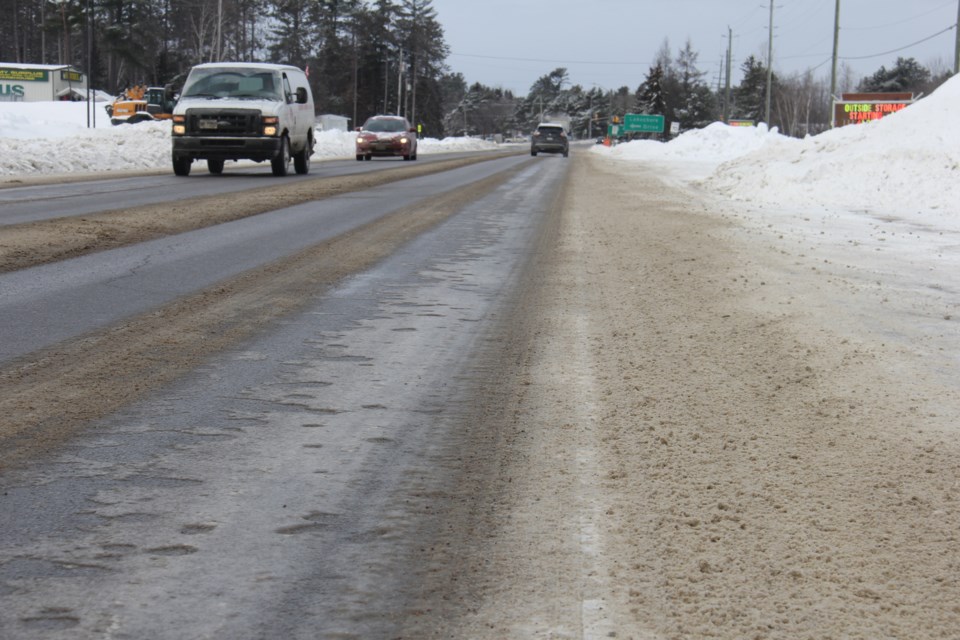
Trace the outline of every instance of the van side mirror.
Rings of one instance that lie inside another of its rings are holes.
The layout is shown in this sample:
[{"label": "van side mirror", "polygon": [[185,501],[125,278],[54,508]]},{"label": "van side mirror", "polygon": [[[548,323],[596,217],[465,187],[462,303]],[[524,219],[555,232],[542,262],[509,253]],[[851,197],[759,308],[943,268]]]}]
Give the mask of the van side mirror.
[{"label": "van side mirror", "polygon": [[307,104],[307,91],[305,87],[298,87],[296,90],[296,102],[299,104]]}]

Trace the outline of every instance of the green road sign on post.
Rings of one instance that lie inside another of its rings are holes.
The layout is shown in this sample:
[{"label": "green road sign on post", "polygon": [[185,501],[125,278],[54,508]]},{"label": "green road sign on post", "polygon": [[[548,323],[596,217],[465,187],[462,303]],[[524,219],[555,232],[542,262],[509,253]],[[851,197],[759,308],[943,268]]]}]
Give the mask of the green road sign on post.
[{"label": "green road sign on post", "polygon": [[622,130],[628,132],[663,133],[665,126],[665,121],[664,116],[660,115],[638,114],[625,114]]}]

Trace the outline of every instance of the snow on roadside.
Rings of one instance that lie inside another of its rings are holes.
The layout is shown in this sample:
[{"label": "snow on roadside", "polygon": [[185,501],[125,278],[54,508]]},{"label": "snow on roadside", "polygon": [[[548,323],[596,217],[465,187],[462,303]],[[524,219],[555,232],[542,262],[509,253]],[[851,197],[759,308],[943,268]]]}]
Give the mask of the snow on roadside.
[{"label": "snow on roadside", "polygon": [[[101,102],[96,105],[95,127],[87,128],[87,109],[85,103],[56,102],[0,103],[0,175],[43,174],[141,169],[166,169],[170,167],[170,122],[151,122],[119,126],[112,126]],[[314,160],[354,158],[354,133],[339,131],[317,131]],[[497,149],[496,144],[473,138],[447,138],[442,140],[427,138],[420,141],[419,154],[490,150]]]},{"label": "snow on roadside", "polygon": [[[702,130],[686,132],[669,143],[637,142],[592,150],[625,167],[624,175],[649,170],[672,182],[692,186],[711,201],[711,209],[736,223],[733,234],[765,243],[847,283],[857,283],[861,291],[883,292],[880,299],[895,298],[914,308],[900,313],[916,322],[920,307],[931,319],[954,318],[960,305],[955,292],[960,291],[960,125],[954,116],[960,99],[960,77],[943,84],[936,92],[905,109],[873,123],[843,127],[803,139],[791,139],[763,126],[747,128],[714,124]],[[936,329],[946,337],[940,353],[957,359],[956,331]],[[874,317],[890,324],[896,312],[880,304]]]},{"label": "snow on roadside", "polygon": [[637,141],[607,149],[598,147],[594,151],[619,160],[656,164],[673,175],[733,200],[757,205],[813,207],[864,211],[900,217],[922,216],[960,229],[957,204],[960,200],[960,128],[954,115],[960,99],[960,78],[954,78],[940,87],[936,92],[899,112],[871,124],[843,127],[803,139],[789,138],[765,127],[729,127],[718,122],[704,129],[685,133],[668,143]]}]

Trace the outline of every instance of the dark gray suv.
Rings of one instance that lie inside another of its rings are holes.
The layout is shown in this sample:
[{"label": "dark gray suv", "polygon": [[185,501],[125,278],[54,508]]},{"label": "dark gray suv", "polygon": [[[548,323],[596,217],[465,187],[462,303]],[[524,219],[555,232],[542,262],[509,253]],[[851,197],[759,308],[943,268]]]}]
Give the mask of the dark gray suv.
[{"label": "dark gray suv", "polygon": [[552,153],[562,153],[564,157],[568,157],[568,152],[569,148],[567,136],[563,125],[559,123],[540,123],[531,138],[531,155],[536,157],[539,152]]}]

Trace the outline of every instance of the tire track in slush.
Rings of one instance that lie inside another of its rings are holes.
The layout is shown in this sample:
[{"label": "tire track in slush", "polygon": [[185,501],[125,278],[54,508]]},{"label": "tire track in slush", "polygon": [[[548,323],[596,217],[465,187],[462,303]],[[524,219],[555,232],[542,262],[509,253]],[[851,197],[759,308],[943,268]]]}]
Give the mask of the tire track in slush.
[{"label": "tire track in slush", "polygon": [[223,281],[207,289],[131,319],[29,355],[0,370],[0,448],[4,450],[0,470],[61,444],[85,425],[132,402],[195,368],[207,357],[236,344],[280,318],[298,310],[346,276],[363,271],[411,239],[444,221],[467,203],[485,195],[523,169],[524,164],[451,192],[430,198],[279,261]]}]

